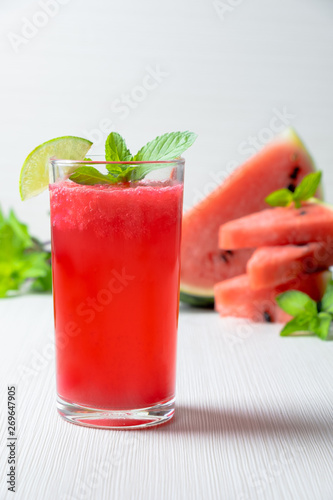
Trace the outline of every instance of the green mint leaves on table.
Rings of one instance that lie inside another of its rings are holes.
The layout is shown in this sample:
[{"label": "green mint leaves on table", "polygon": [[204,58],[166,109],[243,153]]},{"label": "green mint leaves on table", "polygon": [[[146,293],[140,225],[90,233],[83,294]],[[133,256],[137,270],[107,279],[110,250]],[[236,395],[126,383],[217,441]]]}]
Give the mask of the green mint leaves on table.
[{"label": "green mint leaves on table", "polygon": [[290,290],[279,295],[276,300],[280,308],[288,314],[295,317],[285,325],[280,334],[282,336],[289,336],[299,332],[316,335],[323,340],[329,340],[331,328],[331,323],[333,319],[333,280],[329,284],[321,302],[317,303],[306,294],[302,292]]},{"label": "green mint leaves on table", "polygon": [[43,245],[36,239],[30,236],[26,225],[20,222],[16,217],[12,210],[6,218],[0,208],[0,298],[10,296],[10,292],[18,292],[24,284],[29,290],[36,291],[50,291],[52,288],[52,283],[50,259],[50,253],[44,250]]},{"label": "green mint leaves on table", "polygon": [[[187,149],[193,144],[197,137],[194,133],[186,131],[187,132],[177,132],[167,133],[154,139],[141,148],[134,156],[130,153],[125,141],[118,133],[114,132],[110,133],[106,141],[105,148],[105,157],[106,161],[115,162],[152,162],[173,160],[177,158]],[[151,171],[162,167],[152,163],[148,165],[118,164],[106,164],[108,173],[103,174],[93,167],[87,165],[78,167],[74,173],[70,176],[70,180],[80,184],[92,185],[97,184],[113,184],[119,182],[125,182],[141,180]]]},{"label": "green mint leaves on table", "polygon": [[296,188],[294,192],[293,192],[286,188],[278,190],[270,194],[265,200],[268,204],[274,207],[280,206],[281,207],[285,207],[290,206],[293,201],[296,208],[301,208],[301,202],[314,197],[321,180],[322,172],[318,171],[320,172],[311,173],[304,177],[300,184]]}]

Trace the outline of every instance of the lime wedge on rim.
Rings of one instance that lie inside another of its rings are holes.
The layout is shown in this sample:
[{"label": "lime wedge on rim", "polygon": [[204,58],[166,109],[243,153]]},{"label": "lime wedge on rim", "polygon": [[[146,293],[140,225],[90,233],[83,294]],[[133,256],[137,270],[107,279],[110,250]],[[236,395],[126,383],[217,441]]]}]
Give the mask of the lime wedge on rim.
[{"label": "lime wedge on rim", "polygon": [[83,160],[91,146],[92,142],[83,138],[72,136],[65,136],[50,140],[42,144],[33,150],[26,159],[21,169],[19,185],[20,189],[21,199],[25,200],[37,195],[46,189],[49,184],[49,162],[50,158],[73,160]]}]

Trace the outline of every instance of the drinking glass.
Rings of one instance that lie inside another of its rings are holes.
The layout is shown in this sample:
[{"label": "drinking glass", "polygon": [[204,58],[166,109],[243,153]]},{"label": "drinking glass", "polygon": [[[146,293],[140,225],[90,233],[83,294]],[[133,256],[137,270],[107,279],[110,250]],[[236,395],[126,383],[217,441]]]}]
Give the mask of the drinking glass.
[{"label": "drinking glass", "polygon": [[[90,185],[74,183],[69,177],[78,166],[92,166],[106,175],[106,166],[116,163],[103,161],[95,157],[90,161],[52,160],[50,167],[50,192],[53,284],[56,351],[57,407],[60,415],[70,422],[85,426],[107,428],[141,428],[163,423],[172,418],[175,408],[176,357],[179,300],[180,247],[183,189],[184,160],[152,162],[136,162],[135,168],[145,168],[147,174],[144,180]],[[132,162],[116,162],[121,169],[134,166]]]}]

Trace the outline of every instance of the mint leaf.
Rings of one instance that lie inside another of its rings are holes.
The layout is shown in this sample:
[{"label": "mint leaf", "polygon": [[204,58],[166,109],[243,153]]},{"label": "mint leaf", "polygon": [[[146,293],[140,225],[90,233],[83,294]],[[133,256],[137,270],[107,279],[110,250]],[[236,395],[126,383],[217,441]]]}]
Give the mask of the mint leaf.
[{"label": "mint leaf", "polygon": [[31,286],[31,290],[35,292],[51,292],[52,290],[52,271],[49,260],[51,256],[52,255],[48,254],[48,260],[46,261],[48,265],[46,270],[44,274],[33,281]]},{"label": "mint leaf", "polygon": [[15,240],[17,245],[22,246],[22,248],[27,248],[32,246],[32,240],[29,234],[27,226],[19,221],[12,210],[11,210],[8,217],[7,221],[13,231],[13,236]]},{"label": "mint leaf", "polygon": [[322,312],[318,314],[317,318],[311,322],[310,326],[312,331],[320,338],[323,340],[326,340],[329,334],[332,317],[329,313]]},{"label": "mint leaf", "polygon": [[289,336],[295,333],[304,332],[312,333],[312,330],[310,328],[310,324],[309,320],[304,318],[300,315],[287,323],[280,333],[280,336]]},{"label": "mint leaf", "polygon": [[311,173],[304,177],[300,184],[296,188],[294,193],[287,189],[281,189],[274,192],[269,195],[265,200],[268,204],[275,207],[278,206],[284,207],[289,206],[293,201],[295,204],[295,208],[301,208],[301,202],[308,200],[314,196],[316,192],[321,180],[322,174],[321,172],[314,172],[316,173]]},{"label": "mint leaf", "polygon": [[321,307],[322,311],[333,314],[333,281],[331,281],[328,286],[324,295],[321,301]]},{"label": "mint leaf", "polygon": [[305,201],[313,197],[316,192],[321,180],[322,174],[321,172],[314,172],[316,173],[311,173],[306,176],[296,188],[293,197],[295,204],[296,208],[300,208],[300,202]]},{"label": "mint leaf", "polygon": [[[106,161],[111,161],[128,162],[132,160],[132,156],[129,150],[126,145],[125,140],[121,136],[121,135],[115,132],[111,132],[108,137],[106,141],[105,148],[105,153]],[[106,167],[109,173],[112,177],[114,182],[119,182],[130,181],[131,173],[134,167],[130,165],[112,164],[111,166],[109,163]]]},{"label": "mint leaf", "polygon": [[279,206],[289,206],[293,200],[293,194],[290,190],[286,189],[281,189],[271,193],[267,198],[266,196],[265,202],[274,207]]},{"label": "mint leaf", "polygon": [[298,332],[302,332],[313,333],[323,340],[333,340],[333,329],[331,325],[333,317],[333,281],[331,281],[327,287],[326,291],[321,301],[317,303],[306,294],[302,292],[291,290],[283,293],[276,297],[276,301],[281,309],[295,317],[285,325],[280,334],[282,336],[288,336]]},{"label": "mint leaf", "polygon": [[142,165],[138,165],[132,170],[131,175],[131,180],[135,181],[142,180],[146,175],[152,171],[160,169],[163,165],[159,164],[149,163],[151,164]]},{"label": "mint leaf", "polygon": [[166,161],[175,159],[178,157],[193,144],[197,137],[197,135],[191,132],[188,131],[184,132],[177,132],[167,133],[161,136],[156,137],[153,141],[149,142],[139,150],[139,152],[133,157],[133,161]]},{"label": "mint leaf", "polygon": [[43,277],[47,274],[49,270],[49,266],[46,261],[48,257],[47,253],[42,252],[40,253],[32,252],[34,253],[26,253],[20,258],[14,261],[17,273],[18,271],[21,279],[25,280],[29,278],[39,278]]},{"label": "mint leaf", "polygon": [[[133,157],[133,161],[169,161],[177,158],[187,149],[193,144],[197,137],[197,135],[191,132],[188,131],[184,132],[179,132],[167,133],[161,136],[156,137],[153,141],[149,142],[139,150],[139,152]],[[131,177],[132,180],[139,180],[144,178],[151,171],[161,168],[161,164],[151,164],[147,165],[138,165],[133,171]]]},{"label": "mint leaf", "polygon": [[333,282],[331,282],[321,302],[318,304],[307,295],[301,292],[291,290],[279,295],[276,299],[279,306],[285,311],[295,318],[285,325],[280,334],[282,336],[288,336],[298,332],[302,332],[313,333],[323,340],[330,340],[332,316],[329,312],[318,312],[319,306],[328,308],[332,307],[333,289]]},{"label": "mint leaf", "polygon": [[291,290],[286,292],[285,292],[276,297],[276,300],[280,308],[284,310],[287,313],[293,316],[296,316],[302,313],[307,313],[311,316],[317,316],[317,305],[315,301],[311,299],[308,295],[302,292],[298,291]]},{"label": "mint leaf", "polygon": [[[129,150],[126,145],[125,141],[119,134],[115,132],[111,132],[106,140],[105,147],[105,157],[106,161],[117,161],[126,162],[132,160],[132,156]],[[113,164],[106,167],[109,171],[109,166],[112,172]]]},{"label": "mint leaf", "polygon": [[75,182],[79,184],[87,185],[104,184],[113,184],[118,181],[109,175],[100,173],[96,168],[89,166],[83,166],[77,168],[73,174],[69,178],[70,180]]}]

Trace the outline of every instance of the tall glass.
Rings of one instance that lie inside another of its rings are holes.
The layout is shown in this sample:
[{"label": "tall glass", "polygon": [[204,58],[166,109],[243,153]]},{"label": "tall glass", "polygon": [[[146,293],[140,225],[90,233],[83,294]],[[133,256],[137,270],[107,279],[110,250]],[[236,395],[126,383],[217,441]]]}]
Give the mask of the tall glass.
[{"label": "tall glass", "polygon": [[[180,249],[184,159],[153,163],[160,168],[151,171],[143,180],[109,185],[81,185],[70,180],[69,176],[77,166],[92,166],[105,174],[107,162],[95,160],[91,162],[78,162],[66,160],[51,160],[50,186],[53,286],[55,323],[58,412],[67,420],[84,426],[108,428],[140,428],[163,423],[171,419],[174,414],[180,259]],[[142,163],[149,170],[152,164]]]}]

